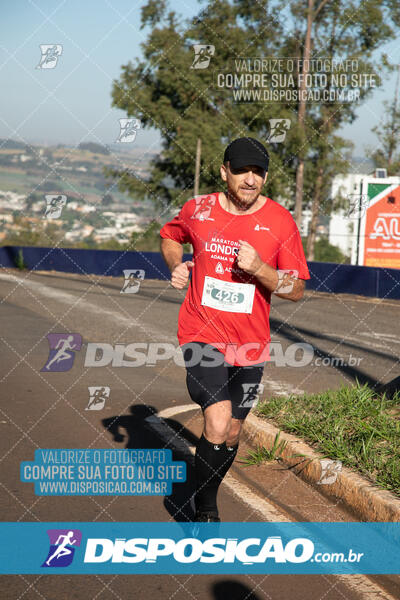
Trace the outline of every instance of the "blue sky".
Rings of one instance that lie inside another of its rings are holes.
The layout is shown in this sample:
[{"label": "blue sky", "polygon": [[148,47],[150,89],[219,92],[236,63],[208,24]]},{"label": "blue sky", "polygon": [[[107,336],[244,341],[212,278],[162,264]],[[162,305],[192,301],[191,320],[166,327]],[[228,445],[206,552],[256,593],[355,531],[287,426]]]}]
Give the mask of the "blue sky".
[{"label": "blue sky", "polygon": [[[126,116],[122,111],[110,107],[112,80],[119,78],[121,65],[141,55],[140,43],[146,40],[146,30],[140,30],[140,9],[145,0],[100,0],[89,2],[73,0],[15,0],[3,7],[1,16],[0,65],[0,136],[28,142],[76,144],[82,141],[95,141],[101,143],[113,143],[119,132],[118,118]],[[376,91],[371,99],[358,109],[358,120],[342,129],[342,135],[355,143],[355,155],[363,155],[365,144],[376,145],[376,138],[371,129],[383,114],[382,100],[393,98],[395,74],[385,81],[384,89]],[[56,69],[35,69],[40,59],[39,44],[54,43],[63,44],[63,54]],[[148,147],[155,151],[159,148],[158,132],[140,130],[137,135],[137,145]],[[174,10],[186,18],[198,12],[199,4],[193,0],[181,0],[172,4]],[[393,62],[400,63],[400,37],[383,46],[383,50],[389,54]]]}]

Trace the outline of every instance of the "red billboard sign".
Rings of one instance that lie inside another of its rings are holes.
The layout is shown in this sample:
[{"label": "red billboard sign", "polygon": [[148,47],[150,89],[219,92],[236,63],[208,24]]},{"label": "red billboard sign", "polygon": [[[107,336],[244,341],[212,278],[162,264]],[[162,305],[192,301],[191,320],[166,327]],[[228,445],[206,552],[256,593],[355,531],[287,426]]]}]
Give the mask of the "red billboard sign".
[{"label": "red billboard sign", "polygon": [[365,266],[372,266],[392,268],[400,268],[400,184],[385,184],[370,180],[363,183],[363,194],[368,195],[369,201],[364,213],[361,217],[360,224],[359,251],[358,263]]}]

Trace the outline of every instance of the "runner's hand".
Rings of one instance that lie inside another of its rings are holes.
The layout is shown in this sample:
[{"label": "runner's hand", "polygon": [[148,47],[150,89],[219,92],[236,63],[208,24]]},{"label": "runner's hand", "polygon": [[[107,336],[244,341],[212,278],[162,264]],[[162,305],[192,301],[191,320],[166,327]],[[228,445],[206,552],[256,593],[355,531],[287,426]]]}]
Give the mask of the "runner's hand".
[{"label": "runner's hand", "polygon": [[237,255],[237,263],[239,267],[246,272],[250,274],[255,274],[258,270],[263,264],[263,262],[260,257],[258,253],[247,241],[239,240],[240,245],[238,254]]},{"label": "runner's hand", "polygon": [[174,288],[179,289],[183,289],[186,285],[188,281],[191,268],[195,265],[193,261],[187,261],[182,263],[181,263],[173,269],[171,276],[171,283]]}]

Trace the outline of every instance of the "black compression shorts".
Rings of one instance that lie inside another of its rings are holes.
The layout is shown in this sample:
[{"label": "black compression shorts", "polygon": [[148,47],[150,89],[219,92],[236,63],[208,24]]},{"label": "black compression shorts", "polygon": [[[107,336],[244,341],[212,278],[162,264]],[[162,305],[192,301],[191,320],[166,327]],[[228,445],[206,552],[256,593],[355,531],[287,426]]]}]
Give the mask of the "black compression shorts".
[{"label": "black compression shorts", "polygon": [[211,345],[201,342],[191,342],[182,346],[182,350],[187,373],[186,380],[188,390],[192,400],[201,406],[203,411],[212,404],[230,399],[232,408],[232,417],[238,419],[245,419],[252,407],[258,401],[258,395],[261,391],[260,384],[265,363],[243,367],[230,365],[225,362],[223,354]]}]

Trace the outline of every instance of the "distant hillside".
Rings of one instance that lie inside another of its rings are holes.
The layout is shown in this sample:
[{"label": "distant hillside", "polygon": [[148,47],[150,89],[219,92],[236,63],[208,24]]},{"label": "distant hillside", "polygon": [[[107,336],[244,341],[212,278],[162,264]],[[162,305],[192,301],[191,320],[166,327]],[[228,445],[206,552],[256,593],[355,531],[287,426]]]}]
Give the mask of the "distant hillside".
[{"label": "distant hillside", "polygon": [[98,154],[110,155],[110,149],[105,146],[92,142],[86,142],[84,143],[79,143],[78,148],[82,150],[87,150],[93,153]]},{"label": "distant hillside", "polygon": [[8,139],[0,139],[0,148],[7,149],[20,149],[24,150],[27,145],[28,144]]},{"label": "distant hillside", "polygon": [[371,173],[374,169],[374,162],[370,159],[365,157],[353,156],[351,160],[352,160],[352,164],[348,171],[351,173],[363,173],[367,174]]}]

